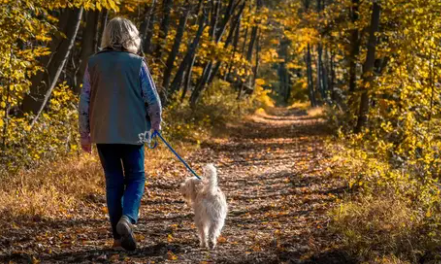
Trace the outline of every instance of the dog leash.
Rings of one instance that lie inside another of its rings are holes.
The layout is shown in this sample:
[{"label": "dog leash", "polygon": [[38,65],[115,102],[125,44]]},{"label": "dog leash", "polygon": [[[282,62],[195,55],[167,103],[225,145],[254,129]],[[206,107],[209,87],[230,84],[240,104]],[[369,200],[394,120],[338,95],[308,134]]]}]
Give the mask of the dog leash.
[{"label": "dog leash", "polygon": [[162,141],[170,150],[186,167],[197,179],[201,180],[201,176],[200,178],[195,171],[186,163],[183,159],[172,147],[164,138],[161,134],[161,133],[155,130],[153,134],[151,136],[152,141],[154,141],[154,143],[152,146],[151,143],[147,144],[150,149],[154,149],[156,148],[158,144],[157,140],[153,140],[156,138],[157,135]]}]

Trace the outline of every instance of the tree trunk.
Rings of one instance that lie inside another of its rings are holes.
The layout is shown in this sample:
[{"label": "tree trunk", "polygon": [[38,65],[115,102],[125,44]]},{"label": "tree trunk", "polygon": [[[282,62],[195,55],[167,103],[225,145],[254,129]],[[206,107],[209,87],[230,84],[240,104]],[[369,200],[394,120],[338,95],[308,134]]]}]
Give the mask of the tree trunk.
[{"label": "tree trunk", "polygon": [[178,54],[179,50],[181,44],[189,14],[190,8],[189,2],[187,1],[186,5],[185,10],[180,19],[176,35],[174,39],[174,42],[173,47],[170,53],[166,63],[164,75],[163,80],[163,86],[162,91],[164,94],[163,98],[165,99],[164,101],[164,105],[168,104],[167,103],[167,94],[171,78],[171,73],[174,66],[174,63]]},{"label": "tree trunk", "polygon": [[279,65],[278,73],[279,77],[279,86],[280,92],[283,97],[284,104],[288,104],[290,93],[289,80],[289,74],[286,65],[289,60],[288,55],[289,40],[285,38],[280,42],[279,56],[283,61],[280,62]]},{"label": "tree trunk", "polygon": [[235,0],[230,0],[225,12],[223,16],[223,19],[220,25],[221,25],[219,29],[215,35],[217,36],[215,40],[217,44],[218,43],[219,43],[225,32],[227,27],[228,23],[229,22],[240,2],[239,0],[235,6],[234,4]]},{"label": "tree trunk", "polygon": [[[199,16],[199,14],[203,5],[203,0],[199,0],[196,10],[195,14],[198,16]],[[198,24],[197,23],[197,21],[195,21],[194,25]]]},{"label": "tree trunk", "polygon": [[237,52],[240,35],[241,23],[242,15],[239,19],[238,24],[236,28],[236,31],[234,39],[233,48],[233,52],[231,57],[230,62],[228,66],[227,74],[225,76],[224,80],[229,80],[231,75],[231,73],[233,66],[234,66],[232,62],[234,59]]},{"label": "tree trunk", "polygon": [[336,77],[335,70],[335,65],[334,61],[335,55],[332,49],[332,47],[331,45],[330,52],[330,74],[328,87],[330,91],[331,95],[331,99],[334,103],[336,101],[337,97],[336,98],[336,93],[334,88],[335,82],[335,75]]},{"label": "tree trunk", "polygon": [[[323,102],[326,102],[326,90],[324,81],[324,74],[323,53],[323,47],[322,40],[320,39],[317,46],[317,89],[320,93]],[[317,0],[317,12],[319,16],[320,20],[322,18],[322,14],[323,6],[321,2],[321,0]]]},{"label": "tree trunk", "polygon": [[[48,63],[45,71],[41,72],[34,78],[30,89],[30,93],[24,97],[21,109],[23,113],[32,113],[37,115],[31,124],[34,124],[45,106],[56,84],[67,59],[74,44],[75,40],[81,20],[83,9],[66,9],[67,14],[63,14],[63,15],[69,23],[65,25],[63,32],[66,36],[66,38],[61,40],[57,39],[53,40],[59,45],[55,47],[51,45],[51,57]],[[59,22],[63,23],[62,18]]]},{"label": "tree trunk", "polygon": [[[356,28],[354,28],[351,33],[351,37],[350,42],[351,51],[349,61],[349,92],[352,93],[356,91],[357,85],[357,61],[360,51],[360,41],[359,30]],[[359,10],[360,0],[352,0],[351,17],[354,27],[359,18]]]},{"label": "tree trunk", "polygon": [[153,9],[154,8],[152,8],[155,2],[155,0],[153,0],[150,6],[146,4],[144,7],[144,11],[142,15],[141,14],[141,19],[142,21],[139,27],[139,34],[141,39],[144,40],[146,36],[150,21],[151,17],[150,14]]},{"label": "tree trunk", "polygon": [[218,22],[218,20],[220,12],[220,2],[222,1],[216,0],[211,0],[210,2],[212,6],[212,10],[210,26],[210,35],[212,39],[215,39],[216,37],[216,30]]},{"label": "tree trunk", "polygon": [[[72,11],[72,9],[67,9],[59,14],[59,20],[57,28],[58,32],[54,35],[50,44],[49,50],[51,51],[50,55],[41,57],[38,59],[40,65],[46,69],[45,71],[39,72],[35,75],[32,76],[31,81],[30,94],[25,96],[21,106],[19,115],[21,116],[24,112],[30,112],[29,108],[34,104],[37,104],[29,95],[39,94],[40,86],[48,86],[49,84],[47,83],[48,75],[47,69],[48,69],[53,58],[56,54],[56,50],[58,49],[64,38],[60,33],[66,34],[67,31],[69,18]],[[38,109],[38,105],[33,107]]]},{"label": "tree trunk", "polygon": [[[207,63],[204,69],[204,72],[199,81],[197,85],[193,91],[190,97],[190,104],[192,108],[194,108],[201,94],[211,77],[213,68],[213,62],[211,61]],[[234,5],[235,0],[230,0],[223,17],[223,21],[221,22],[221,26],[219,30],[213,29],[213,32],[218,32],[215,36],[215,44],[219,43],[233,14],[237,5]],[[218,23],[214,23],[215,26]]]},{"label": "tree trunk", "polygon": [[245,54],[246,46],[248,37],[248,33],[249,29],[247,26],[245,29],[244,38],[244,40],[242,44],[241,54]]},{"label": "tree trunk", "polygon": [[258,75],[260,58],[260,44],[261,34],[259,31],[258,34],[256,41],[255,56],[255,66],[253,72],[253,74],[252,87],[255,87],[256,80]]},{"label": "tree trunk", "polygon": [[[6,88],[7,89],[2,89],[2,96],[5,100],[4,113],[3,120],[2,143],[2,153],[0,157],[4,156],[7,145],[8,132],[10,117],[9,119],[9,114],[11,106],[10,100],[11,94],[11,77],[8,77],[6,83],[4,83],[4,78],[0,78],[0,84],[1,86]],[[9,62],[11,73],[12,71],[12,63],[11,63],[13,55],[13,49],[11,45],[10,49]]]},{"label": "tree trunk", "polygon": [[257,35],[258,27],[256,26],[252,28],[251,37],[248,48],[247,55],[246,57],[247,61],[251,62],[252,58],[253,51],[256,39],[257,39]]},{"label": "tree trunk", "polygon": [[[247,53],[246,58],[248,62],[252,65],[252,59],[253,51],[257,37],[258,30],[259,26],[257,25],[253,27],[251,33],[251,38],[249,44]],[[262,1],[260,0],[256,0],[256,12],[257,12],[261,9],[262,5]],[[238,94],[238,99],[241,97],[242,91],[245,85],[246,84],[242,83]],[[253,79],[249,79],[248,81],[251,85],[254,82]],[[250,78],[255,78],[253,77],[248,77]],[[253,88],[254,88],[254,86],[250,86]]]},{"label": "tree trunk", "polygon": [[[181,96],[181,100],[180,98],[181,103],[183,102],[190,87],[192,78],[192,73],[193,69],[196,59],[196,53],[193,53],[191,59],[190,58],[191,63],[188,66],[186,72],[185,70],[184,87]],[[201,10],[203,2],[203,0],[199,0],[196,10],[195,14],[199,16],[199,14]],[[199,20],[197,19],[193,25],[197,25]],[[192,45],[191,44],[191,42],[189,42],[188,46]],[[204,19],[202,17],[198,19]]]},{"label": "tree trunk", "polygon": [[306,59],[307,70],[308,90],[309,100],[310,98],[311,106],[313,107],[317,106],[317,104],[315,96],[313,81],[312,64],[312,60],[311,55],[310,46],[308,43],[307,47],[306,56],[305,61]]},{"label": "tree trunk", "polygon": [[[233,38],[237,28],[240,26],[240,22],[245,6],[245,4],[243,4],[240,9],[238,14],[232,24],[231,29],[224,44],[224,49],[228,48],[230,44],[233,40]],[[213,81],[217,73],[221,66],[222,62],[223,61],[218,61],[208,77],[208,81],[207,84],[210,85]]]},{"label": "tree trunk", "polygon": [[171,93],[172,93],[178,90],[182,81],[183,76],[184,72],[188,65],[192,62],[193,58],[198,46],[203,32],[205,27],[206,17],[205,11],[204,11],[199,21],[198,30],[195,37],[193,41],[189,47],[187,52],[179,67],[171,85],[170,89]]},{"label": "tree trunk", "polygon": [[143,42],[143,50],[145,54],[150,54],[150,49],[151,41],[153,34],[153,30],[155,15],[156,0],[153,0],[150,7],[148,8],[148,12],[146,12],[146,14],[145,18],[143,22],[143,26],[141,27],[141,31]]},{"label": "tree trunk", "polygon": [[373,5],[372,11],[371,24],[369,35],[367,54],[366,60],[363,66],[363,90],[361,98],[357,124],[355,128],[355,132],[357,133],[361,132],[362,128],[366,126],[367,122],[367,116],[369,109],[369,100],[368,89],[373,86],[374,74],[374,68],[375,58],[377,39],[376,34],[379,30],[381,6],[375,1]]},{"label": "tree trunk", "polygon": [[[320,74],[321,78],[321,82],[322,94],[323,99],[326,104],[329,100],[328,81],[328,74],[327,67],[328,55],[326,45],[324,48],[322,44],[320,44],[321,52],[320,51],[321,55],[319,57],[321,66],[320,70],[321,70]],[[325,55],[325,59],[323,59],[323,52]]]},{"label": "tree trunk", "polygon": [[98,29],[97,27],[99,19],[99,11],[87,11],[86,17],[87,15],[86,22],[86,26],[84,30],[81,42],[81,51],[80,55],[79,68],[76,74],[77,83],[74,90],[76,94],[80,94],[80,85],[82,82],[83,77],[87,64],[89,57],[95,53],[96,42],[96,36]]},{"label": "tree trunk", "polygon": [[183,91],[181,97],[181,101],[182,103],[185,98],[186,94],[189,89],[191,83],[191,79],[193,67],[196,60],[196,56],[194,54],[193,57],[189,66],[186,72],[185,83]]},{"label": "tree trunk", "polygon": [[102,37],[104,30],[107,24],[108,16],[108,11],[107,9],[103,9],[101,12],[100,17],[100,27],[98,31],[98,36],[96,45],[98,45],[95,47],[95,51],[98,51],[99,49],[100,46],[101,48]]},{"label": "tree trunk", "polygon": [[173,3],[173,0],[163,0],[163,16],[162,21],[160,26],[159,37],[159,43],[156,48],[155,55],[156,59],[161,59],[162,53],[162,47],[166,45],[166,42],[168,34],[170,22],[170,15]]},{"label": "tree trunk", "polygon": [[317,50],[317,80],[316,78],[317,86],[317,91],[320,93],[322,102],[327,100],[326,99],[325,91],[324,89],[322,79],[323,81],[323,67],[322,58],[323,48],[321,43],[318,43]]},{"label": "tree trunk", "polygon": [[195,108],[197,102],[206,84],[207,83],[213,67],[213,62],[209,62],[204,69],[203,73],[197,85],[191,94],[190,99],[190,104],[191,108]]}]

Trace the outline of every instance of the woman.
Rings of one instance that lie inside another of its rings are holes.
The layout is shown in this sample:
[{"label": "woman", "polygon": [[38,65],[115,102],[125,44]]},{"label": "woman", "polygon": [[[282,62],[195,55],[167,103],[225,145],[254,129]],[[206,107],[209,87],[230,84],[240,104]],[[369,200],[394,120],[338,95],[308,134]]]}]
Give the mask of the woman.
[{"label": "woman", "polygon": [[101,45],[102,51],[94,55],[89,59],[84,78],[83,87],[80,99],[80,125],[81,145],[83,150],[90,153],[92,143],[96,143],[99,156],[105,173],[107,205],[114,239],[114,248],[122,247],[127,250],[136,250],[136,243],[133,233],[133,225],[137,222],[141,198],[143,194],[145,181],[144,162],[144,150],[143,143],[140,139],[140,135],[151,130],[160,130],[162,108],[160,100],[153,81],[146,64],[142,57],[135,55],[139,52],[140,44],[139,32],[131,21],[123,18],[114,18],[107,25],[104,31]]}]

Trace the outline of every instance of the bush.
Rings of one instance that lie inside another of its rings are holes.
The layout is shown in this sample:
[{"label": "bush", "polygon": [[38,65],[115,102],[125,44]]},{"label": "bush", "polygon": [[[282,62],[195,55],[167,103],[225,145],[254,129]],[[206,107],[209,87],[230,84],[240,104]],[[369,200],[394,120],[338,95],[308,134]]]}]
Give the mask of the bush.
[{"label": "bush", "polygon": [[411,209],[411,205],[406,201],[398,200],[394,197],[381,196],[383,197],[360,197],[358,202],[347,202],[331,212],[332,218],[332,225],[333,230],[343,235],[344,241],[351,251],[351,253],[363,260],[367,260],[393,253],[399,256],[404,255],[408,258],[413,258],[413,254],[418,252],[418,242],[414,240],[415,233],[421,223],[419,215]]},{"label": "bush", "polygon": [[8,124],[4,132],[4,127],[0,127],[0,134],[4,136],[5,145],[1,155],[1,159],[0,176],[4,176],[5,174],[15,172],[24,167],[30,168],[36,167],[43,161],[53,160],[66,155],[76,152],[78,149],[78,112],[77,108],[78,100],[77,96],[65,84],[61,84],[53,93],[53,96],[47,107],[47,111],[41,115],[33,127],[30,126],[33,116],[28,115],[22,118],[13,117],[8,120]]},{"label": "bush", "polygon": [[342,236],[343,240],[353,255],[364,261],[379,260],[373,263],[401,263],[399,262],[386,262],[394,258],[413,263],[417,262],[424,258],[429,263],[435,263],[441,259],[441,255],[437,253],[441,247],[440,232],[441,221],[440,212],[440,190],[435,181],[427,177],[425,181],[410,167],[398,166],[390,157],[390,148],[385,141],[378,140],[374,142],[366,139],[367,135],[359,134],[360,135],[342,136],[339,145],[335,142],[331,144],[334,162],[340,165],[334,168],[334,173],[342,176],[347,179],[349,187],[354,193],[347,197],[340,207],[330,212],[331,221],[331,229]]}]

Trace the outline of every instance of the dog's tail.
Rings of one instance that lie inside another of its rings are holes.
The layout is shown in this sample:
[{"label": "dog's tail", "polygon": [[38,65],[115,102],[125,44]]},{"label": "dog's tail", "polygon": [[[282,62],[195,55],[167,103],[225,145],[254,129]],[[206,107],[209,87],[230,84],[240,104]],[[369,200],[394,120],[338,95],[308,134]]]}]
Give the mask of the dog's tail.
[{"label": "dog's tail", "polygon": [[207,164],[204,168],[204,172],[205,176],[208,180],[208,191],[211,193],[215,192],[217,188],[218,184],[217,175],[217,171],[214,165],[212,164]]}]

